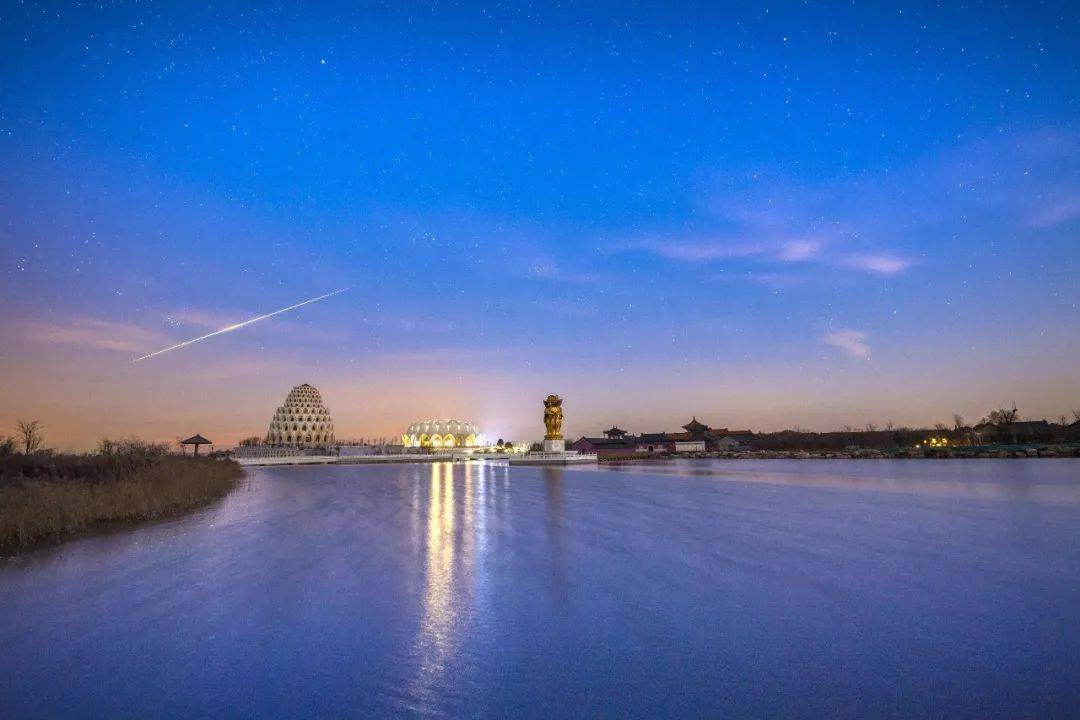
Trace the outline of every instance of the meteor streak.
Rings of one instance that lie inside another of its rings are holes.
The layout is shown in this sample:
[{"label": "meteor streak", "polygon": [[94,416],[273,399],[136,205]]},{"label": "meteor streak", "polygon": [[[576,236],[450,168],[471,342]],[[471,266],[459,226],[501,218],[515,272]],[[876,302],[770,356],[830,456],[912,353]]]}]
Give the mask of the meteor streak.
[{"label": "meteor streak", "polygon": [[260,321],[336,295],[350,289],[344,288],[262,315],[222,328],[202,336],[194,338],[134,359],[132,362],[137,362],[175,350],[179,349],[210,338],[237,330]]}]

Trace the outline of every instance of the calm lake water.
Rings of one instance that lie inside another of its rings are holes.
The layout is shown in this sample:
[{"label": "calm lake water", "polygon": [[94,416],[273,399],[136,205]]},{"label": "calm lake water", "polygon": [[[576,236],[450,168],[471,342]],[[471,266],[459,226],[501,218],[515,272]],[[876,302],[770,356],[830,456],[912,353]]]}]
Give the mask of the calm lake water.
[{"label": "calm lake water", "polygon": [[845,717],[1080,717],[1080,460],[942,461],[704,461],[566,470],[479,465],[323,466],[250,470],[246,486],[208,510],[184,518],[85,539],[0,562],[0,717],[113,718],[208,717]]}]

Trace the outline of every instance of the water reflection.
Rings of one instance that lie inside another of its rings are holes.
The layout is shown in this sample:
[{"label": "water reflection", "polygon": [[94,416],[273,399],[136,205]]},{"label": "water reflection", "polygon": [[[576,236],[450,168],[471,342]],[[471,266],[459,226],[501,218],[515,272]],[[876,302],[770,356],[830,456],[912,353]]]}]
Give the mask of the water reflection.
[{"label": "water reflection", "polygon": [[561,468],[550,468],[543,468],[542,476],[544,481],[546,530],[552,566],[550,590],[553,603],[559,605],[569,602],[569,586],[565,565],[565,540],[566,528],[564,514],[565,496],[565,470]]},{"label": "water reflection", "polygon": [[[846,460],[839,461],[775,460],[752,461],[740,460],[679,461],[639,465],[619,464],[600,465],[595,471],[639,475],[672,475],[684,477],[707,477],[721,480],[783,486],[914,494],[944,498],[969,499],[1013,502],[1022,501],[1054,505],[1080,505],[1080,484],[1074,482],[1077,473],[1071,459],[1021,459],[1005,461],[989,459],[948,459],[944,460]],[[845,469],[848,473],[840,474],[836,471]]]},{"label": "water reflection", "polygon": [[1076,492],[1080,461],[778,461],[686,462],[646,468],[511,468],[486,464],[286,467],[252,471],[247,488],[214,509],[35,552],[29,560],[0,565],[0,666],[19,669],[0,678],[0,717],[579,717],[775,717],[884,716],[1057,717],[1080,705],[1080,553],[1080,502],[1037,502],[1047,492]]}]

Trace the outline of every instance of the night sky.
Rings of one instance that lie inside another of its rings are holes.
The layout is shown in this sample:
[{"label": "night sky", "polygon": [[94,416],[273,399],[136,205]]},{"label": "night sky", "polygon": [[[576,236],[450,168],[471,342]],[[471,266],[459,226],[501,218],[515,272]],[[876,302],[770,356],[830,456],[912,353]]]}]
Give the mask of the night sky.
[{"label": "night sky", "polygon": [[[991,408],[1015,402],[1024,416],[1053,418],[1080,406],[1080,52],[1080,8],[1074,3],[783,3],[726,10],[711,3],[340,3],[11,3],[0,12],[0,434],[11,433],[16,419],[40,418],[53,447],[87,447],[103,435],[169,439],[200,432],[221,444],[262,433],[290,387],[307,381],[321,389],[342,437],[395,436],[411,421],[437,416],[475,420],[490,436],[537,439],[545,394],[564,396],[568,435],[594,433],[615,423],[632,431],[674,430],[693,415],[715,426],[773,429],[949,422],[954,411],[975,422]],[[131,358],[347,286],[349,292],[137,364]]]}]

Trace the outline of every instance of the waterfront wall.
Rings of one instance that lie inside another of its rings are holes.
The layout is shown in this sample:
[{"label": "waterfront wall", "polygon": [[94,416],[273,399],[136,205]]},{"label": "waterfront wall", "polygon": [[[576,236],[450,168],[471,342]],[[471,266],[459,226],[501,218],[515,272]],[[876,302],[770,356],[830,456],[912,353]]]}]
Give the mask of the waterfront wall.
[{"label": "waterfront wall", "polygon": [[676,458],[769,459],[884,459],[1009,458],[1039,458],[1080,457],[1080,444],[1063,444],[1059,445],[1008,445],[964,446],[948,448],[935,448],[917,447],[886,450],[870,449],[853,449],[841,451],[815,450],[756,450],[724,451],[704,453],[675,454],[600,455],[600,462],[619,462],[631,460],[667,459]]}]

